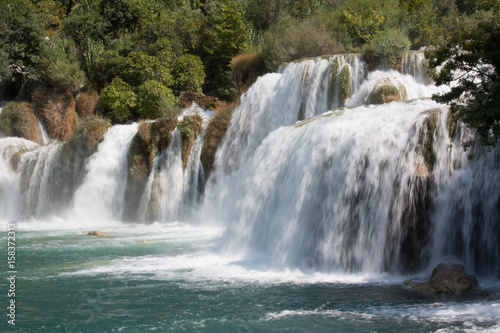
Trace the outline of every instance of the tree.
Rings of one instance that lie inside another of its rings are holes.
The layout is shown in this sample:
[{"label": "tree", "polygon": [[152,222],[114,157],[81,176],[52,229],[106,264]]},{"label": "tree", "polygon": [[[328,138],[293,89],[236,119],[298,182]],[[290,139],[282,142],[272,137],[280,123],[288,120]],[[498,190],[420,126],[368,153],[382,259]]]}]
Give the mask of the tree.
[{"label": "tree", "polygon": [[[439,86],[443,84],[451,85],[450,92],[432,97],[437,101],[450,104],[451,110],[459,120],[470,126],[476,133],[481,144],[491,147],[497,145],[500,138],[500,76],[498,72],[500,68],[500,3],[496,0],[485,0],[480,5],[481,10],[466,18],[459,24],[459,29],[440,45],[429,50],[426,54],[431,68],[443,67],[435,76],[436,82]],[[469,147],[475,142],[470,140],[463,142],[465,148]]]},{"label": "tree", "polygon": [[133,108],[137,105],[137,98],[131,87],[119,77],[115,77],[110,84],[103,89],[99,97],[99,106],[104,109],[105,112],[110,114],[115,119],[119,121],[124,121],[131,117]]},{"label": "tree", "polygon": [[33,63],[33,57],[37,55],[40,43],[43,39],[43,23],[34,6],[31,1],[25,0],[0,0],[0,63],[3,67],[0,71],[0,81],[11,77],[20,85],[25,74],[29,72]]}]

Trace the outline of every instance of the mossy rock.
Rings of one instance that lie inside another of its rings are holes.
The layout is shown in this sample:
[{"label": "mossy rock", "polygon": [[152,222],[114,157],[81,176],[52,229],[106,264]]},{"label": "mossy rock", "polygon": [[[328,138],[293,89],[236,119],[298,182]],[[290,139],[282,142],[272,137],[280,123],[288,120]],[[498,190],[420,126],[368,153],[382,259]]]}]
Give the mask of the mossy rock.
[{"label": "mossy rock", "polygon": [[345,104],[346,99],[350,97],[351,95],[352,84],[351,81],[351,73],[350,66],[348,65],[344,65],[341,69],[338,77],[339,91],[339,100],[340,106],[344,106]]},{"label": "mossy rock", "polygon": [[328,106],[333,106],[333,105],[335,98],[335,86],[340,65],[340,63],[339,59],[335,57],[333,60],[332,64],[331,64],[328,76]]},{"label": "mossy rock", "polygon": [[68,142],[71,145],[76,148],[79,147],[88,150],[91,154],[97,150],[97,146],[104,140],[104,135],[111,126],[111,122],[108,120],[98,116],[94,115],[90,115],[82,118],[79,122],[71,137]]},{"label": "mossy rock", "polygon": [[69,140],[72,136],[72,132],[76,125],[75,108],[75,100],[72,93],[69,89],[61,88],[49,89],[51,88],[42,87],[37,89],[33,95],[33,102],[35,111],[46,126],[48,133],[52,138],[56,138],[63,141]]},{"label": "mossy rock", "polygon": [[383,78],[378,81],[375,85],[373,90],[368,99],[368,104],[382,104],[389,103],[395,101],[407,100],[408,98],[406,89],[403,84],[399,83],[395,84],[388,78]]},{"label": "mossy rock", "polygon": [[20,137],[38,143],[37,122],[33,109],[30,104],[23,102],[19,103],[11,102],[4,107],[0,115],[0,130],[7,136]]},{"label": "mossy rock", "polygon": [[233,107],[229,107],[222,110],[217,111],[214,117],[210,121],[207,128],[205,136],[200,159],[204,169],[205,176],[207,179],[212,169],[215,160],[215,156],[217,149],[223,138],[229,126],[231,120],[232,112],[234,109]]},{"label": "mossy rock", "polygon": [[195,116],[185,116],[183,120],[178,123],[177,127],[181,134],[181,143],[182,159],[183,169],[185,169],[189,158],[190,152],[198,135],[202,132],[202,118],[197,115]]},{"label": "mossy rock", "polygon": [[151,138],[152,142],[157,148],[160,154],[170,143],[173,131],[177,127],[178,121],[177,116],[168,116],[163,118],[157,119],[155,122],[151,123]]}]

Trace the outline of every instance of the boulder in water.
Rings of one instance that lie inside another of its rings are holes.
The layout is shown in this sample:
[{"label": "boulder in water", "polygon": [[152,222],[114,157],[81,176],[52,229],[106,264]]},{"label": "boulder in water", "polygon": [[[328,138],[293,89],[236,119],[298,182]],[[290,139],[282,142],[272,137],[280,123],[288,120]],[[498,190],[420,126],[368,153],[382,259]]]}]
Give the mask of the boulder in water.
[{"label": "boulder in water", "polygon": [[404,284],[411,287],[416,290],[435,293],[437,294],[448,293],[459,294],[474,291],[478,289],[478,283],[477,278],[466,273],[463,265],[456,263],[441,263],[433,269],[430,280],[426,282],[421,282],[414,279],[406,280]]},{"label": "boulder in water", "polygon": [[97,230],[92,230],[94,231],[90,231],[86,234],[89,236],[104,237],[109,235],[105,233]]}]

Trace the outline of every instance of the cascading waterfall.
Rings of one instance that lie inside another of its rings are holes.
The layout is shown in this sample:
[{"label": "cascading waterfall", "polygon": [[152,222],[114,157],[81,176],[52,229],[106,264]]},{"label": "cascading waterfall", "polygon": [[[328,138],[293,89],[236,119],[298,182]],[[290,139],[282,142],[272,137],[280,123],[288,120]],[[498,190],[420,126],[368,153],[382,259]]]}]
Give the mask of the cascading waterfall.
[{"label": "cascading waterfall", "polygon": [[[182,161],[181,132],[174,129],[170,142],[151,164],[141,189],[138,215],[141,222],[193,221],[219,224],[226,228],[220,243],[223,252],[249,259],[264,258],[271,269],[293,267],[308,271],[337,272],[417,272],[451,255],[463,261],[469,271],[499,278],[500,236],[500,151],[487,152],[481,147],[472,148],[476,158],[470,161],[460,147],[459,139],[467,130],[458,124],[453,135],[446,106],[431,101],[427,98],[441,90],[427,81],[423,53],[408,54],[401,72],[380,70],[368,73],[367,66],[358,55],[343,55],[313,59],[287,64],[278,72],[260,77],[241,98],[241,103],[234,111],[229,128],[216,154],[214,166],[206,185],[200,157],[209,118],[203,116],[203,130],[195,140],[184,170]],[[72,150],[70,145],[43,139],[40,145],[19,138],[0,138],[0,211],[2,218],[21,219],[31,216],[40,219],[58,216],[85,225],[85,221],[122,220],[127,184],[127,154],[139,124],[112,126],[93,155],[88,157]],[[401,100],[381,105],[369,105],[372,92],[383,84],[396,88]],[[194,107],[183,115],[204,113]]]},{"label": "cascading waterfall", "polygon": [[107,221],[118,220],[122,218],[126,180],[127,176],[127,166],[126,159],[130,143],[138,128],[138,124],[135,123],[131,125],[118,125],[111,128],[105,135],[104,141],[100,144],[96,153],[91,157],[86,166],[86,174],[82,184],[75,193],[71,215],[74,219],[91,221],[100,220]]}]

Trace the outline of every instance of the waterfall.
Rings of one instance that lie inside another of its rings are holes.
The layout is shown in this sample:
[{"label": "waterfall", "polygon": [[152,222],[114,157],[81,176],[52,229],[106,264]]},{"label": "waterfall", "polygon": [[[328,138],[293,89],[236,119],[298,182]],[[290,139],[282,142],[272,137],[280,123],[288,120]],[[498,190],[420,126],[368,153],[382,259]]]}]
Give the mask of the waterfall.
[{"label": "waterfall", "polygon": [[75,192],[74,199],[70,215],[72,219],[87,221],[109,221],[121,219],[124,207],[124,197],[127,174],[127,167],[126,158],[131,141],[138,128],[138,123],[130,125],[117,125],[113,127],[105,134],[104,141],[100,144],[96,153],[90,158],[85,168],[86,173],[82,184]]},{"label": "waterfall", "polygon": [[[469,162],[458,141],[459,130],[452,139],[447,107],[428,100],[431,95],[447,88],[438,88],[422,80],[423,57],[417,54],[412,56],[413,72],[406,74],[393,71],[376,71],[364,76],[355,89],[351,80],[351,96],[344,103],[350,107],[328,111],[327,94],[333,84],[324,84],[332,67],[326,64],[333,59],[319,59],[290,64],[277,74],[269,74],[259,78],[243,97],[241,105],[234,111],[230,126],[218,152],[200,215],[203,219],[226,226],[226,232],[221,245],[226,253],[238,253],[245,258],[266,257],[271,267],[281,269],[289,266],[309,270],[331,272],[418,272],[450,255],[456,256],[470,271],[498,277],[500,248],[499,206],[498,149],[488,155],[483,149],[478,148],[479,159]],[[375,88],[383,84],[392,85],[399,93],[402,101],[379,105],[366,105]],[[299,124],[301,109],[308,118]],[[336,69],[341,69],[341,61],[334,58]]]},{"label": "waterfall", "polygon": [[[196,138],[183,168],[182,136],[180,130],[167,126],[142,132],[147,153],[142,156],[140,186],[129,188],[127,184],[129,147],[138,130],[139,124],[113,126],[91,156],[80,153],[72,144],[41,140],[41,145],[19,138],[0,138],[0,213],[2,218],[15,219],[62,217],[66,221],[102,223],[122,220],[127,190],[137,202],[139,222],[215,223],[225,228],[219,243],[222,254],[238,255],[244,259],[261,258],[272,269],[296,268],[316,272],[389,272],[399,274],[422,272],[450,255],[463,262],[470,272],[500,278],[500,148],[489,152],[479,145],[464,153],[459,140],[470,135],[466,127],[449,119],[447,106],[431,101],[430,96],[447,88],[435,87],[426,76],[425,60],[422,52],[412,52],[406,57],[400,71],[380,70],[369,72],[360,55],[340,55],[305,60],[284,65],[279,72],[261,76],[241,98],[241,104],[234,110],[229,127],[217,151],[210,178],[206,180],[200,157],[210,116],[195,105],[185,110],[178,120],[189,115],[203,116],[203,130]],[[394,94],[381,102],[373,98],[380,87],[386,87]],[[169,129],[159,152],[152,137]],[[467,153],[473,153],[475,157],[469,161]]]},{"label": "waterfall", "polygon": [[182,205],[183,183],[183,173],[181,151],[181,135],[179,130],[175,129],[172,135],[172,140],[165,153],[164,159],[165,161],[161,166],[159,177],[160,181],[161,200],[160,203],[160,221],[168,221],[177,220]]}]

